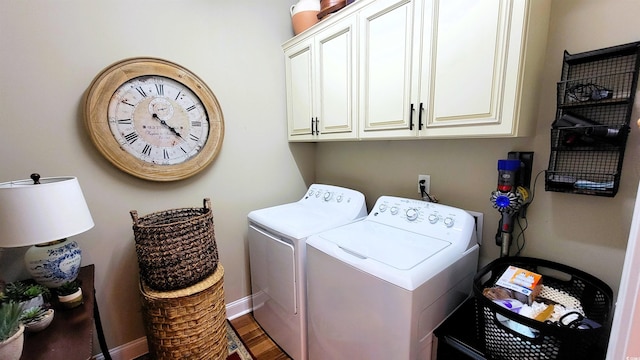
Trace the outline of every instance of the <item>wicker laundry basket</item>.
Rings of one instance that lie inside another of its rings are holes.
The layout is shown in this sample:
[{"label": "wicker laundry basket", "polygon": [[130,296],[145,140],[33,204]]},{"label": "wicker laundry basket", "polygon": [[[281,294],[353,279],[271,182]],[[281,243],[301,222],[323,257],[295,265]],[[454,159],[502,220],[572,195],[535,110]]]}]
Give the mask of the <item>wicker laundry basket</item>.
[{"label": "wicker laundry basket", "polygon": [[133,220],[133,228],[135,239],[135,245],[141,278],[145,281],[148,286],[156,290],[175,290],[188,287],[204,279],[215,271],[218,260],[218,252],[215,240],[213,218],[210,199],[205,198],[203,208],[185,208],[166,210],[139,217],[137,211],[133,210],[130,213]]},{"label": "wicker laundry basket", "polygon": [[166,360],[182,359],[225,360],[228,355],[228,347],[226,329],[226,310],[224,300],[223,281],[224,269],[219,263],[214,273],[199,283],[184,289],[165,292],[152,290],[141,278],[140,289],[142,296],[143,316],[150,354],[153,359]]}]

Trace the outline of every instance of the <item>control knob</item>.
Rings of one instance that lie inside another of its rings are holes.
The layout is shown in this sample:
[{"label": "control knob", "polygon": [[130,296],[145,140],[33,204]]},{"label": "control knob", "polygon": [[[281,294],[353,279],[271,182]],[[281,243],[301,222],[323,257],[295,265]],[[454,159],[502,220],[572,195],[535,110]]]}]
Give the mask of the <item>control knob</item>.
[{"label": "control knob", "polygon": [[380,204],[379,209],[380,212],[385,212],[387,209],[387,205],[385,204]]},{"label": "control knob", "polygon": [[326,192],[324,195],[324,199],[325,201],[329,201],[332,198],[333,194],[332,192]]},{"label": "control knob", "polygon": [[394,206],[390,209],[391,214],[396,215],[398,213],[399,209],[398,207]]},{"label": "control knob", "polygon": [[414,208],[411,208],[406,211],[406,216],[409,221],[413,221],[417,219],[419,215],[419,214],[418,210]]},{"label": "control knob", "polygon": [[428,217],[428,221],[432,224],[436,224],[438,222],[439,218],[436,214],[430,214]]},{"label": "control knob", "polygon": [[444,220],[444,222],[445,226],[449,228],[453,226],[455,222],[455,220],[454,219],[450,217],[446,217]]}]

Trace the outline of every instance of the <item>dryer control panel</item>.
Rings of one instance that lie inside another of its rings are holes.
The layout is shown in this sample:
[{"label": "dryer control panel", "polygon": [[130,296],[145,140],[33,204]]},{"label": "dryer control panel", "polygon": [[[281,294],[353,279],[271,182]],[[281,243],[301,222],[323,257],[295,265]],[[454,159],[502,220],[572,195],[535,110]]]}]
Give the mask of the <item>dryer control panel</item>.
[{"label": "dryer control panel", "polygon": [[[365,203],[364,195],[358,191],[347,188],[321,184],[312,184],[309,188],[304,196],[299,202],[304,205],[320,209],[325,212],[327,209],[343,213],[360,213]],[[366,207],[363,212],[366,216]]]},{"label": "dryer control panel", "polygon": [[450,239],[457,234],[468,239],[468,232],[475,228],[475,222],[472,216],[464,210],[446,205],[405,198],[389,196],[380,196],[366,219],[402,229],[437,238],[445,238]]}]

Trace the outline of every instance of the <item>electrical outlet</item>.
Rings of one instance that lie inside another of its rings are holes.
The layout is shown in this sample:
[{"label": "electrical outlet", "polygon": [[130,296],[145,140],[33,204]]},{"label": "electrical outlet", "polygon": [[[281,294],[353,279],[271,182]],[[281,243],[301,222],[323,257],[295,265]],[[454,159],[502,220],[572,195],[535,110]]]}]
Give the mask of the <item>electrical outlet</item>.
[{"label": "electrical outlet", "polygon": [[474,217],[475,221],[475,230],[477,238],[477,243],[482,246],[483,225],[483,213],[472,211],[466,211]]},{"label": "electrical outlet", "polygon": [[424,190],[426,193],[430,193],[430,175],[418,175],[418,192],[421,196],[422,195],[421,190],[421,185],[420,181],[424,180]]}]

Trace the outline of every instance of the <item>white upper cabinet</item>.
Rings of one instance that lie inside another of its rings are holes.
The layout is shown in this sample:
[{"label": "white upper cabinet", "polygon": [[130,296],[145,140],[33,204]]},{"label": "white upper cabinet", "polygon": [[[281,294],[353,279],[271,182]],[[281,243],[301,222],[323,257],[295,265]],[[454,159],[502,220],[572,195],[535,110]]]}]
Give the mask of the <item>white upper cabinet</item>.
[{"label": "white upper cabinet", "polygon": [[416,136],[418,116],[415,101],[415,89],[411,89],[417,81],[413,76],[414,71],[413,67],[416,62],[414,58],[414,29],[416,25],[414,0],[378,0],[363,8],[359,14],[359,117],[360,121],[359,134],[360,138],[403,137]]},{"label": "white upper cabinet", "polygon": [[356,115],[355,67],[356,51],[354,43],[355,17],[347,17],[319,31],[293,43],[285,44],[284,49],[285,53],[287,98],[287,113],[290,141],[310,141],[356,139]]},{"label": "white upper cabinet", "polygon": [[432,34],[431,42],[423,41],[423,46],[432,48],[423,55],[421,82],[421,100],[428,104],[430,114],[426,121],[426,127],[419,135],[427,137],[510,137],[531,135],[535,126],[539,88],[538,84],[546,50],[546,42],[550,4],[548,0],[435,0],[431,10],[436,21],[424,24],[424,28]]},{"label": "white upper cabinet", "polygon": [[287,114],[288,122],[289,140],[304,139],[310,139],[312,136],[312,128],[315,133],[314,124],[313,99],[314,85],[312,61],[313,53],[313,46],[311,41],[305,41],[293,47],[286,49],[285,53],[287,104]]},{"label": "white upper cabinet", "polygon": [[545,57],[550,0],[358,0],[285,44],[289,133],[289,141],[448,138],[483,137],[487,138],[530,136],[535,128],[540,75]]}]

